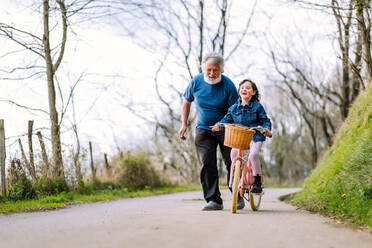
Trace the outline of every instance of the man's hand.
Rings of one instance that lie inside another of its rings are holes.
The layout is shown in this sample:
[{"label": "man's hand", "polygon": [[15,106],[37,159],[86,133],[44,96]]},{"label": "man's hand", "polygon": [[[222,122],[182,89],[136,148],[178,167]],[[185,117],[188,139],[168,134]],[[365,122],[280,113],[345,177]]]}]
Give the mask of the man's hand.
[{"label": "man's hand", "polygon": [[187,129],[187,121],[189,116],[191,104],[191,102],[189,102],[186,100],[183,101],[182,110],[182,126],[180,130],[179,131],[179,136],[181,140],[186,140],[186,137],[184,136]]},{"label": "man's hand", "polygon": [[186,137],[184,135],[187,129],[187,127],[186,126],[182,126],[180,130],[179,131],[179,138],[182,140],[186,140]]}]

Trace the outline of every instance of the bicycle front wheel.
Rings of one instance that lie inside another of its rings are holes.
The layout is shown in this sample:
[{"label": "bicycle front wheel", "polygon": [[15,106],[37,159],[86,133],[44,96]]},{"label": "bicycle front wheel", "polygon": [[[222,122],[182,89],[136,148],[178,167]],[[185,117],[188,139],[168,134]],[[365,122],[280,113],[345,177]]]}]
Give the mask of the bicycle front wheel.
[{"label": "bicycle front wheel", "polygon": [[237,202],[239,191],[239,184],[241,172],[241,161],[239,160],[237,160],[235,164],[234,176],[233,180],[232,191],[232,213],[236,213],[237,207]]},{"label": "bicycle front wheel", "polygon": [[262,197],[262,193],[255,193],[249,192],[249,200],[251,208],[254,211],[258,211],[261,201]]}]

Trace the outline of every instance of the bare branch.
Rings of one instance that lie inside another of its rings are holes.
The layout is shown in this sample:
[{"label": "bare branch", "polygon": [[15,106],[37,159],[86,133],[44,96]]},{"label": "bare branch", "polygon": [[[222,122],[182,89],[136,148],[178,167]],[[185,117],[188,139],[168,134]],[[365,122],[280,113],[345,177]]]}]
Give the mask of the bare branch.
[{"label": "bare branch", "polygon": [[55,72],[58,68],[63,58],[64,54],[65,47],[67,38],[67,23],[66,8],[63,0],[56,0],[60,8],[61,15],[62,19],[62,34],[61,47],[60,49],[58,58],[56,62],[53,66],[53,71]]},{"label": "bare branch", "polygon": [[6,102],[17,106],[18,107],[33,111],[38,111],[48,115],[50,114],[46,111],[42,109],[28,107],[17,103],[11,100],[0,99],[0,102]]},{"label": "bare branch", "polygon": [[61,112],[61,116],[59,124],[60,126],[62,122],[65,114],[67,111],[67,109],[71,100],[72,100],[75,89],[80,81],[81,81],[84,76],[84,73],[82,73],[71,88],[70,91],[67,101],[66,105],[62,111]]},{"label": "bare branch", "polygon": [[241,44],[243,40],[246,36],[250,25],[251,23],[252,18],[253,18],[257,3],[257,0],[256,0],[246,23],[245,27],[242,32],[240,37],[233,48],[231,50],[228,55],[227,55],[225,59],[226,61],[234,54]]},{"label": "bare branch", "polygon": [[20,32],[40,41],[40,38],[28,32],[24,31],[18,29],[8,25],[4,23],[0,23],[0,32],[2,32],[4,36],[5,36],[16,43],[20,45],[26,49],[38,55],[43,58],[44,58],[44,55],[40,52],[35,49],[37,48],[34,48],[25,42],[21,41],[21,40],[14,37],[13,31]]},{"label": "bare branch", "polygon": [[8,81],[13,80],[11,81],[16,80],[24,80],[29,79],[41,74],[46,73],[44,72],[43,72],[39,71],[41,72],[36,72],[32,74],[25,77],[13,77],[15,78],[6,77],[0,78],[2,80],[10,80]]},{"label": "bare branch", "polygon": [[45,67],[41,66],[37,66],[33,65],[35,66],[19,67],[12,68],[12,69],[8,71],[3,69],[0,69],[0,72],[7,73],[7,74],[11,74],[18,71],[26,71],[32,69],[45,69]]}]

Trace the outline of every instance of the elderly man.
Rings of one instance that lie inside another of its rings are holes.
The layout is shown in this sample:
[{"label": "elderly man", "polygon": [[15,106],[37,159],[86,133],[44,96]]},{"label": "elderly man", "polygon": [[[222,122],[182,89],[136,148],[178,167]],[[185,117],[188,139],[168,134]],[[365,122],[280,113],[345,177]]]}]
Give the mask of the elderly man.
[{"label": "elderly man", "polygon": [[[182,108],[182,126],[179,132],[179,136],[182,140],[186,139],[185,134],[187,127],[187,121],[189,116],[191,104],[194,100],[196,101],[197,123],[196,127],[195,142],[198,159],[201,166],[200,179],[203,190],[204,197],[207,203],[203,210],[223,210],[223,203],[219,189],[219,180],[217,164],[217,146],[219,146],[228,172],[227,180],[229,180],[231,162],[230,155],[231,148],[224,146],[224,133],[220,131],[218,132],[212,132],[210,127],[222,119],[227,112],[229,107],[237,101],[238,97],[238,92],[233,82],[227,77],[222,75],[224,63],[223,57],[217,53],[208,53],[203,60],[203,72],[192,79],[184,94],[184,100]],[[239,200],[240,208],[244,207],[244,199]]]}]

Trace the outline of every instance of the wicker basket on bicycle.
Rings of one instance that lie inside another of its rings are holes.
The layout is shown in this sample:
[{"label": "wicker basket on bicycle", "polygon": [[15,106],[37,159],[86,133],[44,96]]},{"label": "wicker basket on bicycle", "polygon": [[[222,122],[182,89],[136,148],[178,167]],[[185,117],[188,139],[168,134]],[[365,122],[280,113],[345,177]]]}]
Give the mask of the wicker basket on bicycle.
[{"label": "wicker basket on bicycle", "polygon": [[235,148],[243,150],[248,150],[250,146],[250,143],[255,133],[255,131],[251,130],[246,127],[238,126],[234,124],[224,124],[225,128],[225,130],[224,145],[233,148]]}]

